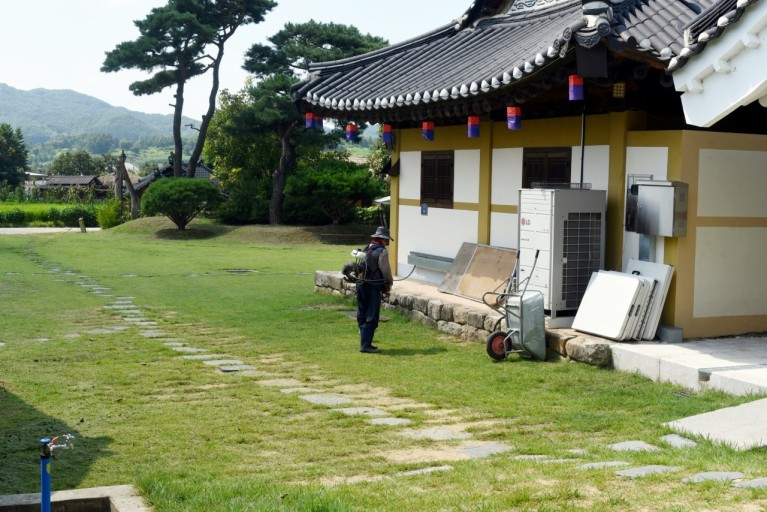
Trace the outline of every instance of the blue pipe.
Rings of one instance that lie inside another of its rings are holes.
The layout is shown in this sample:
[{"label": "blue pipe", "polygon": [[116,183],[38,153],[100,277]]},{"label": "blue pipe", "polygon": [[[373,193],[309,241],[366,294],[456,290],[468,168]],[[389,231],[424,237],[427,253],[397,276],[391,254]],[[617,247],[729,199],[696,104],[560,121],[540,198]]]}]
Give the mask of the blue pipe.
[{"label": "blue pipe", "polygon": [[52,439],[44,438],[40,440],[42,451],[40,459],[41,461],[41,512],[50,512],[51,508],[51,477],[50,473],[51,451],[50,443]]}]

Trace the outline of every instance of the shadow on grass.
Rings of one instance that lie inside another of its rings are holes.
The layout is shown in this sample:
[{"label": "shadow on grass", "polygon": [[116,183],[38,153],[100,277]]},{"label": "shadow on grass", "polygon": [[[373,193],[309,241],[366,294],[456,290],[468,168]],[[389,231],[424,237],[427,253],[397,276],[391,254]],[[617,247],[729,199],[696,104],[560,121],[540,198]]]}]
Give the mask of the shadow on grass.
[{"label": "shadow on grass", "polygon": [[434,348],[422,349],[391,349],[381,348],[380,355],[387,356],[423,356],[434,355],[448,351],[441,347],[432,347]]},{"label": "shadow on grass", "polygon": [[205,228],[188,228],[184,230],[172,229],[166,229],[160,230],[155,233],[156,238],[164,240],[205,240],[221,236],[227,232],[227,230],[216,229],[207,227]]},{"label": "shadow on grass", "polygon": [[70,434],[74,436],[73,448],[54,450],[54,456],[51,463],[51,490],[75,489],[88,473],[93,462],[100,457],[111,455],[105,448],[113,441],[109,438],[90,438],[81,436],[77,429],[65,422],[45,414],[25,402],[0,385],[0,430],[3,434],[0,443],[0,495],[40,492],[40,439]]}]

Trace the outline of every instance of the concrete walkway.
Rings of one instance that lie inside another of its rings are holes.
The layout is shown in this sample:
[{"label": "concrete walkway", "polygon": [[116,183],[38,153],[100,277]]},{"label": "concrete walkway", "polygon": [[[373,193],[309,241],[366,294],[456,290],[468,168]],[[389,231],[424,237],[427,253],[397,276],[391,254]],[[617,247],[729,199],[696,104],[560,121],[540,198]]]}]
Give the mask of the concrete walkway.
[{"label": "concrete walkway", "polygon": [[[56,227],[22,227],[20,228],[0,228],[0,235],[17,235],[40,234],[50,233],[71,232],[80,232],[80,227],[66,227],[62,228]],[[94,227],[88,227],[86,231],[100,231],[102,228]]]}]

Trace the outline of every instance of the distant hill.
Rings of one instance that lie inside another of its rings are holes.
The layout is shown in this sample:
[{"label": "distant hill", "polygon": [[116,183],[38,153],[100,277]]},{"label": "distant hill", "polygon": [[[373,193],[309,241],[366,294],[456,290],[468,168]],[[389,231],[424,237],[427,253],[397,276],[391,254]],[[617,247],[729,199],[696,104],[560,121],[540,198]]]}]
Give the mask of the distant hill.
[{"label": "distant hill", "polygon": [[[40,144],[61,136],[91,134],[108,134],[118,139],[136,140],[142,137],[172,137],[172,115],[148,114],[129,110],[122,107],[116,107],[96,98],[70,90],[59,90],[37,89],[25,91],[0,83],[0,123],[8,123],[15,129],[20,127],[26,144]],[[184,117],[181,125],[194,124],[199,127],[199,121]],[[188,127],[183,126],[182,136],[197,136]]]}]

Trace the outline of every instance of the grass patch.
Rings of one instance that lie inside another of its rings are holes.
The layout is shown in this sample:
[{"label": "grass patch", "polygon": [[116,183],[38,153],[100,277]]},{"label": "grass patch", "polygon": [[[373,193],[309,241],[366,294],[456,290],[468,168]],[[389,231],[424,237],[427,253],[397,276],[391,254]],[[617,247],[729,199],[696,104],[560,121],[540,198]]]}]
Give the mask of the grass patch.
[{"label": "grass patch", "polygon": [[[659,445],[663,422],[748,401],[714,392],[680,396],[673,386],[649,382],[641,377],[558,361],[535,363],[516,360],[492,364],[481,345],[461,343],[395,315],[379,328],[381,355],[359,355],[356,324],[343,313],[354,308],[349,300],[313,293],[313,271],[341,268],[352,246],[319,244],[316,228],[228,227],[196,220],[183,235],[171,236],[173,224],[163,219],[144,219],[99,232],[0,237],[0,342],[1,448],[0,494],[38,491],[37,440],[44,436],[75,433],[76,445],[53,462],[53,488],[58,489],[131,483],[139,487],[157,511],[262,510],[427,510],[744,510],[767,505],[767,492],[737,490],[725,485],[682,485],[681,478],[699,471],[741,471],[751,478],[764,477],[764,450],[738,452],[700,440],[699,448],[645,453],[612,454],[606,444],[636,439]],[[130,296],[146,318],[159,322],[156,328],[186,344],[242,360],[264,374],[223,374],[197,361],[182,360],[161,341],[141,336],[141,327],[110,334],[92,334],[105,327],[127,325],[118,312],[101,307],[112,299],[89,293],[92,282],[108,287],[112,296]],[[392,455],[458,449],[459,441],[437,443],[400,436],[402,428],[427,428],[460,424],[476,441],[505,443],[515,450],[484,459],[415,463]],[[292,379],[304,387],[354,397],[354,404],[378,407],[414,422],[410,427],[372,426],[367,418],[336,413],[259,382],[265,379]],[[681,465],[684,471],[637,480],[619,479],[612,469],[582,471],[578,463],[619,459],[635,464]],[[561,465],[514,458],[523,453],[582,459]],[[454,470],[402,477],[400,472],[448,463]],[[567,450],[585,450],[577,457]]]}]

